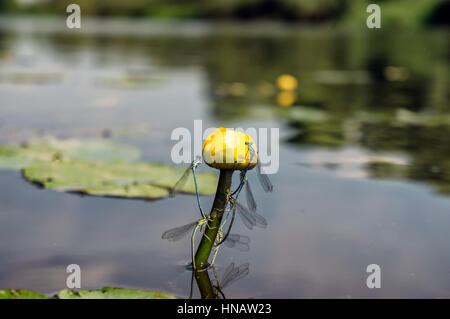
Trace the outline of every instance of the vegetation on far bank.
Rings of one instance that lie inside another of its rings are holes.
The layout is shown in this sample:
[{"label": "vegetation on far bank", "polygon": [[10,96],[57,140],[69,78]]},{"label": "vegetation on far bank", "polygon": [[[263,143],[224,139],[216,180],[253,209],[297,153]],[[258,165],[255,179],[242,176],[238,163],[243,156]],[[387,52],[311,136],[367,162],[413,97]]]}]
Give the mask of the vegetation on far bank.
[{"label": "vegetation on far bank", "polygon": [[[337,23],[350,24],[364,22],[368,15],[365,8],[371,3],[378,3],[382,8],[383,26],[415,26],[448,24],[449,2],[445,0],[398,0],[394,1],[350,0],[224,0],[217,1],[195,0],[130,0],[126,1],[116,0],[102,1],[78,0],[74,2],[81,6],[83,14],[104,17],[112,16],[174,18],[233,20],[251,20],[262,19],[312,23]],[[75,1],[47,0],[38,0],[23,3],[13,0],[0,0],[0,12],[38,14],[56,14],[65,13],[67,5]]]}]

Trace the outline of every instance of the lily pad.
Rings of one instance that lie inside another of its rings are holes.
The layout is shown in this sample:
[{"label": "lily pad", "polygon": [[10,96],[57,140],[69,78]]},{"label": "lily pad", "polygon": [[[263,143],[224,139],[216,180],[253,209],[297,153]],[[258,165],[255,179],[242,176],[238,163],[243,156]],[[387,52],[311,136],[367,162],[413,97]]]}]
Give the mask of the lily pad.
[{"label": "lily pad", "polygon": [[301,106],[292,107],[287,109],[280,109],[279,114],[283,117],[289,120],[297,122],[308,123],[323,123],[329,121],[329,116],[327,112],[322,110],[309,107]]},{"label": "lily pad", "polygon": [[57,294],[58,299],[176,299],[176,297],[172,295],[156,291],[149,291],[130,289],[122,288],[118,288],[107,287],[97,290],[85,290],[81,289],[77,291],[70,290],[66,289],[61,291]]},{"label": "lily pad", "polygon": [[[26,179],[50,189],[77,192],[99,196],[109,196],[131,198],[141,198],[154,199],[167,196],[169,187],[173,187],[184,171],[182,168],[175,168],[168,165],[156,163],[136,163],[104,161],[61,160],[63,161],[43,161],[35,162],[23,170],[23,174]],[[211,173],[198,174],[199,193],[206,195],[214,194],[217,184],[217,176]],[[190,178],[180,191],[188,193],[195,193],[195,187],[193,182]]]},{"label": "lily pad", "polygon": [[116,160],[133,161],[140,158],[140,150],[134,146],[104,141],[85,141],[74,139],[69,139],[67,140],[56,140],[50,141],[50,145],[55,148],[62,150],[65,156],[71,159],[96,160]]},{"label": "lily pad", "polygon": [[32,72],[12,72],[10,73],[0,73],[0,83],[5,82],[15,84],[39,84],[58,83],[63,80],[63,74],[61,73]]},{"label": "lily pad", "polygon": [[[178,297],[158,291],[149,291],[132,289],[108,287],[96,290],[85,290],[81,289],[77,291],[65,289],[61,291],[51,298],[58,299],[175,299]],[[48,296],[27,290],[19,289],[8,289],[0,291],[0,299],[50,299]]]},{"label": "lily pad", "polygon": [[73,139],[61,140],[49,139],[44,141],[36,141],[19,145],[6,145],[0,146],[0,168],[9,169],[21,169],[35,161],[49,161],[63,159],[100,160],[116,160],[133,161],[139,159],[141,151],[133,146],[103,141],[85,141]]},{"label": "lily pad", "polygon": [[[23,169],[23,176],[28,180],[49,189],[82,193],[97,196],[105,196],[129,198],[157,199],[168,195],[168,189],[174,186],[183,173],[185,168],[156,163],[133,162],[140,157],[140,150],[132,146],[119,144],[106,141],[84,141],[73,139],[62,140],[48,139],[44,141],[35,141],[18,145],[8,145],[0,146],[0,168],[13,169]],[[211,173],[198,174],[199,194],[210,195],[214,194],[217,184],[217,176]],[[191,177],[179,191],[187,193],[195,193],[195,186]]]},{"label": "lily pad", "polygon": [[42,294],[22,289],[8,289],[4,290],[0,290],[0,299],[48,299],[48,297]]},{"label": "lily pad", "polygon": [[18,146],[5,145],[0,147],[0,168],[9,169],[21,169],[35,160],[51,160],[53,156],[58,156],[61,152],[47,145],[34,145],[30,147],[26,145]]},{"label": "lily pad", "polygon": [[101,87],[104,87],[120,89],[139,89],[157,86],[162,84],[162,80],[155,78],[146,76],[138,75],[127,75],[120,77],[114,77],[108,78],[104,77],[100,77],[96,79],[96,84]]}]

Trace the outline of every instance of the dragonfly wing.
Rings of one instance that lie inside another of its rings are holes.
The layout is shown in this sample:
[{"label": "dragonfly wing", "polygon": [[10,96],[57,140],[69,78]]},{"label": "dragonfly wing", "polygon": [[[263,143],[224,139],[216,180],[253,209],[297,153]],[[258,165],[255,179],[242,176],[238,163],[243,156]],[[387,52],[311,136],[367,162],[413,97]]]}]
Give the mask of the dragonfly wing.
[{"label": "dragonfly wing", "polygon": [[175,184],[169,191],[169,195],[172,197],[173,197],[175,192],[179,191],[185,184],[187,180],[189,175],[192,168],[192,163],[184,172],[182,176],[178,180]]},{"label": "dragonfly wing", "polygon": [[240,203],[236,202],[237,210],[239,215],[247,228],[251,230],[256,223],[256,220],[252,213],[246,208],[242,205]]},{"label": "dragonfly wing", "polygon": [[239,242],[242,243],[249,244],[250,242],[250,237],[243,235],[238,235],[239,237]]},{"label": "dragonfly wing", "polygon": [[247,179],[246,184],[246,192],[247,204],[250,210],[254,212],[256,211],[257,205],[250,187],[249,181]]},{"label": "dragonfly wing", "polygon": [[238,242],[237,244],[236,242],[236,247],[239,251],[244,252],[246,252],[250,250],[250,245],[247,243]]},{"label": "dragonfly wing", "polygon": [[268,177],[267,174],[263,174],[262,171],[260,162],[258,159],[257,166],[258,166],[257,169],[258,175],[257,173],[260,182],[265,192],[272,192],[273,188],[273,186]]},{"label": "dragonfly wing", "polygon": [[231,262],[224,271],[222,276],[221,285],[221,287],[224,280],[228,280],[227,278],[229,277],[232,272],[234,268],[234,262]]},{"label": "dragonfly wing", "polygon": [[262,228],[266,228],[268,224],[266,218],[261,215],[257,214],[259,213],[254,212],[253,215],[255,219],[255,226]]},{"label": "dragonfly wing", "polygon": [[237,281],[243,278],[249,274],[249,263],[246,263],[239,266],[238,271],[238,277],[237,275],[234,279],[234,281]]},{"label": "dragonfly wing", "polygon": [[162,239],[166,239],[170,241],[176,241],[181,239],[184,237],[197,225],[197,221],[185,225],[168,230],[163,233],[162,238]]},{"label": "dragonfly wing", "polygon": [[225,246],[229,248],[233,248],[239,240],[240,239],[240,235],[234,234],[229,234],[227,238],[224,242]]},{"label": "dragonfly wing", "polygon": [[[222,289],[239,280],[248,275],[249,271],[249,263],[245,263],[238,267],[234,267],[234,265],[233,264],[233,269],[226,274],[224,274],[221,284]],[[226,277],[224,276],[227,275]]]},{"label": "dragonfly wing", "polygon": [[227,241],[226,239],[223,243],[226,247],[231,248],[233,248],[236,244],[236,242],[228,239],[227,237]]},{"label": "dragonfly wing", "polygon": [[232,248],[236,248],[240,251],[249,251],[250,247],[249,244],[251,239],[247,236],[235,234],[229,234],[227,239],[224,243],[227,247]]},{"label": "dragonfly wing", "polygon": [[[222,289],[228,285],[232,282],[233,278],[236,277],[238,271],[238,267],[234,267],[234,262],[227,267],[226,271],[228,270],[229,271],[224,273],[224,274],[221,281],[221,287]],[[232,267],[233,268],[229,269],[231,265]]]}]

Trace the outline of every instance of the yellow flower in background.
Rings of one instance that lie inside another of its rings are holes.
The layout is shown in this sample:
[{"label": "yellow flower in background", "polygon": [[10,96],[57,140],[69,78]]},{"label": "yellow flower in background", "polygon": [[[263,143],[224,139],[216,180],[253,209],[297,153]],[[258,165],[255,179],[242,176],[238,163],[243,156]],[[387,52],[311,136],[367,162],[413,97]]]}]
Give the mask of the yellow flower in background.
[{"label": "yellow flower in background", "polygon": [[297,89],[298,85],[297,79],[293,76],[288,74],[283,74],[285,75],[280,75],[277,79],[277,83],[278,87],[282,90],[289,91]]},{"label": "yellow flower in background", "polygon": [[288,107],[294,104],[296,100],[296,96],[295,92],[291,91],[283,91],[278,94],[277,99],[278,104],[283,107]]},{"label": "yellow flower in background", "polygon": [[[207,137],[203,145],[202,150],[203,160],[210,166],[217,169],[242,170],[247,168],[251,169],[256,165],[258,153],[254,140],[250,135],[237,131],[221,127],[217,129]],[[249,147],[250,142],[255,154],[253,157]]]}]

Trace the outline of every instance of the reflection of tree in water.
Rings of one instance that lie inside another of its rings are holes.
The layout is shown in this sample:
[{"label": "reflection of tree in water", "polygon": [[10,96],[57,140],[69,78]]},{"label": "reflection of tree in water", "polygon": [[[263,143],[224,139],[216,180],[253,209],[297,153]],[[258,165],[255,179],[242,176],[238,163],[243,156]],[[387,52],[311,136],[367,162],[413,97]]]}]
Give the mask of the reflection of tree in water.
[{"label": "reflection of tree in water", "polygon": [[[216,57],[216,63],[208,69],[210,78],[210,96],[214,103],[214,115],[221,119],[257,116],[261,105],[270,106],[272,115],[286,118],[289,125],[297,131],[286,141],[296,144],[306,144],[338,147],[357,144],[374,151],[402,151],[411,157],[409,165],[374,163],[366,167],[371,176],[385,178],[400,178],[430,182],[438,186],[439,191],[450,192],[450,137],[449,133],[450,119],[448,81],[448,49],[440,43],[444,39],[432,34],[429,40],[426,34],[421,34],[411,42],[411,36],[384,34],[357,39],[350,37],[331,46],[318,39],[313,43],[308,39],[299,38],[275,39],[259,39],[260,42],[284,42],[279,45],[272,45],[271,57],[256,53],[258,49],[245,51],[245,45],[238,42],[234,54],[242,50],[253,58],[245,60],[251,65],[245,65],[235,58],[231,58],[224,64],[220,64],[221,57]],[[299,80],[298,101],[287,111],[276,106],[275,98],[258,95],[258,81],[263,80],[273,84],[277,76],[284,73],[294,74]],[[248,93],[244,95],[224,94],[218,95],[216,90],[223,83],[233,83],[240,81],[245,85]],[[423,50],[423,46],[438,48],[431,56],[429,50]],[[228,47],[221,54],[231,57],[226,51],[233,50]],[[320,112],[327,116],[315,116]]]},{"label": "reflection of tree in water", "polygon": [[[349,145],[360,145],[367,149],[375,151],[402,151],[412,159],[407,167],[394,167],[368,166],[368,171],[371,175],[386,178],[405,178],[431,182],[439,185],[440,189],[449,192],[449,163],[448,132],[450,124],[448,45],[447,32],[441,31],[395,32],[349,33],[299,29],[265,32],[258,31],[256,35],[225,28],[215,33],[199,36],[182,36],[174,34],[152,35],[142,37],[124,36],[96,36],[92,35],[66,38],[60,35],[45,38],[58,52],[94,48],[99,64],[146,58],[153,63],[169,68],[198,67],[205,72],[207,79],[207,95],[211,103],[210,114],[221,121],[240,118],[276,117],[284,120],[296,131],[286,142],[300,145],[307,144],[338,147]],[[286,108],[278,107],[276,79],[282,74],[292,74],[300,83],[295,91],[294,104]],[[61,53],[60,58],[74,58]]]}]

